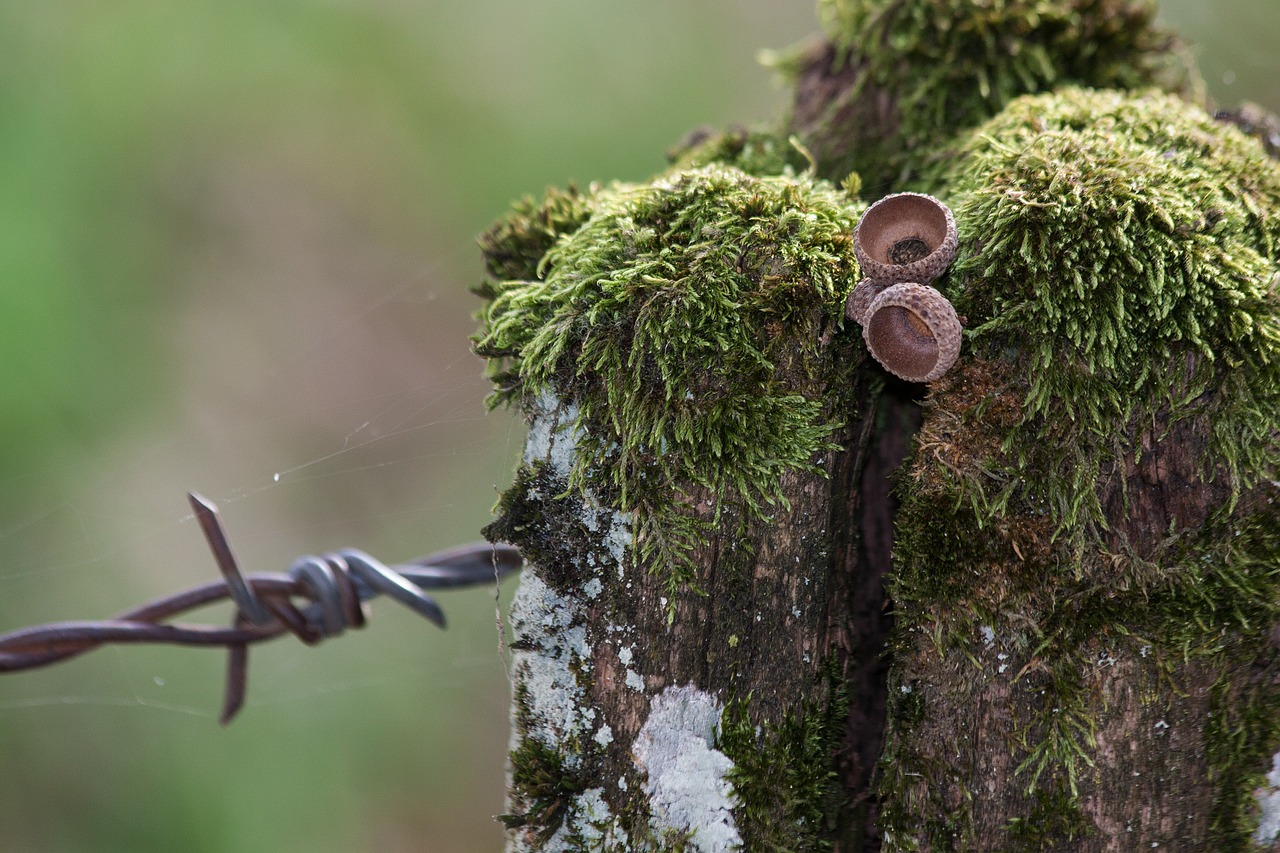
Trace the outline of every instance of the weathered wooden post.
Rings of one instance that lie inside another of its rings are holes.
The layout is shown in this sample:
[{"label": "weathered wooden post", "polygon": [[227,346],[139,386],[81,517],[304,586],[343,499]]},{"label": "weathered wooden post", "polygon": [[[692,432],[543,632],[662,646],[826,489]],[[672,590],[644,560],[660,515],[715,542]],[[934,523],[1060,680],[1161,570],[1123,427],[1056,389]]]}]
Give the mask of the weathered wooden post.
[{"label": "weathered wooden post", "polygon": [[512,359],[515,370],[496,377],[501,394],[519,400],[531,423],[525,461],[490,534],[519,544],[529,561],[511,616],[515,634],[511,818],[514,849],[665,849],[694,837],[694,849],[730,850],[741,844],[816,843],[831,831],[827,804],[848,799],[832,766],[849,714],[848,665],[855,572],[848,570],[859,513],[845,487],[864,463],[845,448],[869,442],[870,395],[852,335],[841,329],[844,300],[856,268],[850,235],[857,213],[852,198],[822,182],[799,178],[756,178],[729,167],[713,165],[674,173],[655,183],[552,196],[512,217],[489,251],[525,252],[526,270],[494,288],[480,351]]},{"label": "weathered wooden post", "polygon": [[[529,562],[513,607],[513,718],[509,850],[1243,850],[1274,845],[1280,826],[1266,774],[1280,745],[1275,628],[1280,565],[1280,292],[1280,170],[1257,142],[1183,98],[1171,40],[1153,27],[1150,4],[1123,0],[843,0],[821,4],[829,41],[789,59],[797,106],[777,132],[713,134],[680,151],[671,169],[647,183],[571,190],[520,204],[483,239],[490,279],[477,351],[491,359],[498,400],[517,404],[531,425],[523,463],[489,534],[520,546]],[[940,282],[967,326],[957,367],[926,387],[889,377],[870,357],[844,303],[860,277],[851,231],[870,201],[894,190],[931,191],[953,207],[961,238],[956,261]]]}]

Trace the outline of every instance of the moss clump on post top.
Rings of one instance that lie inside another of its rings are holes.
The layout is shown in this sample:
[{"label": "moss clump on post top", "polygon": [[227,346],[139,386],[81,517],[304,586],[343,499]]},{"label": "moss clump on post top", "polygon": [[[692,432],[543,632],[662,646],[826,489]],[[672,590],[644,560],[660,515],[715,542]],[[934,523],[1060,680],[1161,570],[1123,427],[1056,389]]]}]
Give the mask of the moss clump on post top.
[{"label": "moss clump on post top", "polygon": [[1173,35],[1155,25],[1157,5],[1149,0],[908,0],[891,4],[880,0],[820,0],[819,12],[824,28],[835,45],[865,59],[872,82],[899,95],[901,111],[918,131],[903,138],[908,143],[926,141],[958,118],[970,120],[994,115],[1012,98],[1073,82],[1120,89],[1144,88],[1181,69],[1170,68]]},{"label": "moss clump on post top", "polygon": [[514,204],[509,212],[478,239],[483,252],[488,280],[478,291],[483,298],[493,299],[502,282],[540,279],[538,267],[542,258],[561,236],[575,231],[589,216],[593,208],[592,199],[596,187],[584,193],[571,184],[566,190],[551,187],[540,201],[527,196]]},{"label": "moss clump on post top", "polygon": [[833,47],[829,78],[851,75],[851,87],[823,117],[817,140],[802,132],[823,163],[823,174],[837,176],[857,169],[868,187],[909,180],[926,166],[930,155],[956,135],[994,116],[1013,98],[1073,84],[1103,88],[1134,89],[1155,85],[1172,90],[1188,87],[1191,75],[1177,53],[1174,36],[1155,24],[1156,3],[1145,0],[950,0],[820,0],[819,14]]},{"label": "moss clump on post top", "polygon": [[751,175],[764,176],[801,173],[812,166],[807,154],[784,132],[775,130],[732,128],[725,131],[707,129],[695,131],[667,154],[674,170],[684,170],[716,164],[731,166]]},{"label": "moss clump on post top", "polygon": [[[729,508],[740,521],[763,517],[781,497],[780,476],[788,470],[815,470],[815,455],[828,448],[839,419],[837,406],[812,390],[827,387],[830,376],[815,376],[820,357],[843,324],[843,302],[858,276],[850,235],[859,211],[847,195],[811,177],[753,177],[733,168],[716,165],[669,173],[648,184],[615,186],[594,195],[592,216],[576,231],[558,241],[538,263],[542,279],[502,283],[484,311],[476,348],[499,380],[494,401],[531,400],[545,391],[576,402],[580,434],[570,484],[590,487],[622,511],[632,512],[641,557],[669,568],[672,590],[692,578],[686,554]],[[824,329],[810,339],[797,340],[795,329]],[[709,512],[694,505],[705,492],[713,506]]]},{"label": "moss clump on post top", "polygon": [[1042,503],[1061,527],[1101,520],[1105,475],[1119,470],[1117,454],[1149,432],[1148,447],[1177,422],[1213,410],[1202,477],[1226,477],[1233,494],[1277,475],[1276,411],[1280,409],[1280,320],[1276,262],[1280,252],[1280,168],[1251,140],[1176,98],[1153,92],[1140,95],[1068,89],[1052,95],[1022,98],[973,134],[951,183],[967,245],[953,271],[955,309],[969,318],[969,351],[979,358],[1025,362],[1016,375],[1023,412],[1002,441],[1014,454],[1000,466],[1003,491],[981,486],[986,515],[1005,505],[1011,491],[1027,483],[1023,504]]}]

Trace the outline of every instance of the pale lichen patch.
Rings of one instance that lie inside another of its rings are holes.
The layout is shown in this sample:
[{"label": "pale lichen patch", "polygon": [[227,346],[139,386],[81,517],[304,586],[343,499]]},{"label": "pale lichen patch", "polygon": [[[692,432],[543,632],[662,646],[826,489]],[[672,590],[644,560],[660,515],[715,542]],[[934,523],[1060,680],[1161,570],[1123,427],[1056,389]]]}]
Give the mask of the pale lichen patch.
[{"label": "pale lichen patch", "polygon": [[516,680],[526,690],[526,714],[528,733],[550,746],[556,746],[585,732],[587,726],[594,721],[595,713],[578,682],[577,673],[590,668],[590,651],[583,622],[581,601],[551,589],[534,571],[526,569],[512,603],[512,624],[521,647],[513,651]]},{"label": "pale lichen patch", "polygon": [[625,556],[634,544],[632,529],[633,514],[613,511],[609,513],[609,525],[606,540],[609,553],[618,566],[618,571],[622,572],[625,561]]},{"label": "pale lichen patch", "polygon": [[573,798],[566,806],[565,818],[558,830],[536,849],[540,853],[574,853],[585,850],[600,850],[627,849],[628,838],[626,832],[618,826],[607,803],[602,796],[603,788],[589,788]]},{"label": "pale lichen patch", "polygon": [[[526,468],[538,465],[544,466],[557,482],[567,483],[577,463],[579,442],[582,436],[579,407],[571,400],[562,399],[550,390],[542,390],[530,406],[531,417],[523,461]],[[581,524],[590,533],[603,535],[599,558],[596,552],[588,552],[581,560],[575,559],[574,563],[586,563],[578,567],[597,573],[601,568],[600,559],[605,553],[616,565],[620,576],[634,541],[632,530],[633,515],[604,505],[589,486],[584,485],[575,492],[579,502],[577,510]],[[530,495],[561,500],[564,495]]]},{"label": "pale lichen patch", "polygon": [[692,834],[691,846],[701,853],[717,853],[739,849],[742,843],[732,815],[737,803],[728,775],[735,765],[725,754],[714,748],[723,707],[714,697],[691,686],[669,688],[653,699],[648,718],[633,744],[632,752],[638,768],[648,773],[643,787],[648,798],[655,832],[673,831]]},{"label": "pale lichen patch", "polygon": [[1267,786],[1255,792],[1260,810],[1260,821],[1252,838],[1260,845],[1272,845],[1280,836],[1280,752],[1273,756],[1272,768],[1266,776]]},{"label": "pale lichen patch", "polygon": [[534,416],[530,424],[524,452],[524,463],[529,466],[535,462],[546,462],[559,479],[566,479],[573,468],[580,431],[577,406],[571,402],[563,402],[548,390],[540,393],[533,407]]}]

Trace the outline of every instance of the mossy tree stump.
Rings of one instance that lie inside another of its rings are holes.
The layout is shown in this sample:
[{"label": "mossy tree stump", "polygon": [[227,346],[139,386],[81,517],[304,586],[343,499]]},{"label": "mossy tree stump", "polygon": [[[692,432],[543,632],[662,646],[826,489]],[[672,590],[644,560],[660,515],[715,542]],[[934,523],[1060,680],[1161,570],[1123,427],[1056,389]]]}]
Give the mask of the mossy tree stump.
[{"label": "mossy tree stump", "polygon": [[[1147,3],[1118,1],[832,0],[821,5],[830,41],[792,55],[797,109],[778,132],[713,134],[691,141],[652,182],[564,191],[521,203],[483,238],[489,273],[478,351],[491,360],[497,400],[517,405],[531,424],[523,463],[488,534],[520,546],[529,562],[512,610],[513,724],[508,822],[510,850],[1270,850],[1280,833],[1280,770],[1267,777],[1280,744],[1276,659],[1280,552],[1280,170],[1256,141],[1197,107]],[[961,236],[956,263],[938,284],[967,322],[958,365],[927,388],[892,379],[870,359],[843,305],[859,277],[851,230],[869,201],[897,189],[935,192],[953,207]]]}]

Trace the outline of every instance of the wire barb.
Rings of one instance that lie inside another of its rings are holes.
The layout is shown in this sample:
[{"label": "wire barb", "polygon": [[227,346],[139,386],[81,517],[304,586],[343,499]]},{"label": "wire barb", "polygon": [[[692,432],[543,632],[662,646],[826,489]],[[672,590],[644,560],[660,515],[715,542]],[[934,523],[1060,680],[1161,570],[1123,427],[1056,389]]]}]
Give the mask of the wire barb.
[{"label": "wire barb", "polygon": [[246,584],[240,572],[228,539],[222,529],[215,505],[193,491],[188,493],[188,498],[220,570],[226,580],[228,589],[240,612],[252,623],[258,625],[266,624],[271,618],[270,614]]},{"label": "wire barb", "polygon": [[[347,549],[326,555],[298,557],[287,574],[269,573],[242,575],[213,503],[191,491],[188,498],[224,579],[167,596],[105,620],[58,622],[24,628],[0,635],[0,673],[31,669],[75,657],[109,643],[158,643],[225,647],[228,651],[227,676],[220,722],[226,726],[242,706],[246,695],[248,646],[290,633],[308,645],[366,624],[366,601],[385,594],[442,628],[446,620],[438,603],[423,591],[495,583],[524,566],[518,549],[506,544],[472,543],[431,554],[406,563],[388,566],[359,550]],[[168,622],[179,614],[228,599],[237,608],[231,627]]]}]

